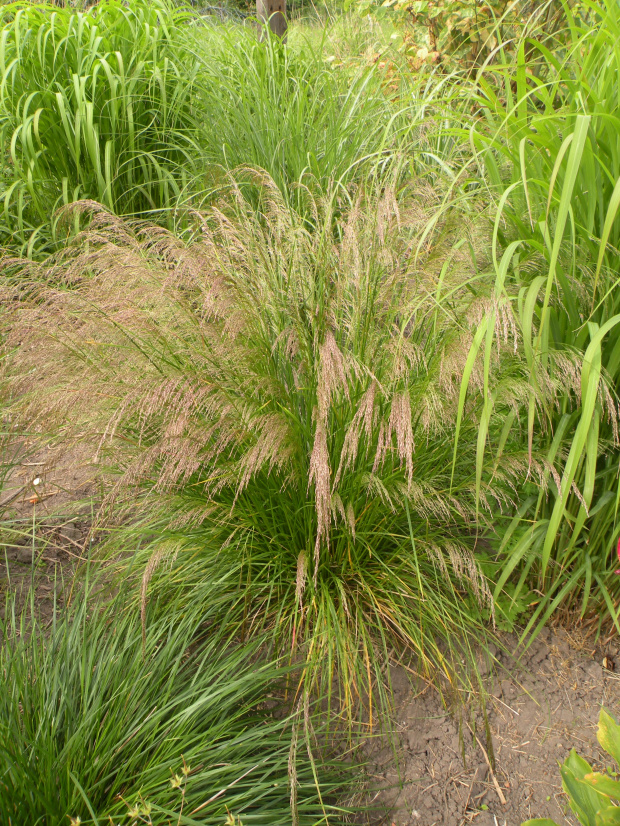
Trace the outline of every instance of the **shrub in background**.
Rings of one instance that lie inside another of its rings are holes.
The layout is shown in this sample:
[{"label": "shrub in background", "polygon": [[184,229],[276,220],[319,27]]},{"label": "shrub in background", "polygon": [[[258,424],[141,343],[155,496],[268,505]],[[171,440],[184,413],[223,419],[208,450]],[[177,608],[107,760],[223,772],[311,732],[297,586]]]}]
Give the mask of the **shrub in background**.
[{"label": "shrub in background", "polygon": [[128,5],[120,0],[105,0],[85,11],[48,4],[11,3],[3,5],[0,14],[0,134],[3,150],[0,183],[3,211],[0,220],[0,242],[30,251],[43,247],[58,236],[53,214],[57,207],[84,198],[94,198],[119,213],[141,214],[169,207],[197,171],[196,118],[193,99],[198,63],[187,47],[188,13],[163,0],[137,0]]},{"label": "shrub in background", "polygon": [[482,640],[482,617],[492,614],[488,582],[480,567],[494,518],[512,502],[515,486],[525,473],[543,471],[535,456],[529,461],[516,415],[527,398],[527,369],[515,349],[511,308],[501,295],[485,295],[459,255],[438,272],[415,267],[406,252],[426,217],[417,195],[399,209],[391,192],[356,205],[336,221],[333,200],[313,203],[318,231],[309,234],[300,216],[286,207],[275,184],[262,180],[262,215],[255,215],[234,185],[228,195],[236,208],[227,215],[216,210],[202,217],[194,244],[186,246],[160,228],[129,225],[99,211],[94,229],[45,270],[53,283],[68,278],[74,289],[42,289],[40,306],[21,312],[12,334],[39,338],[46,319],[46,362],[30,363],[30,350],[20,351],[20,371],[40,392],[33,408],[47,418],[70,400],[70,417],[110,439],[126,491],[143,490],[139,521],[134,500],[128,503],[134,526],[122,539],[124,548],[148,545],[143,610],[153,569],[170,555],[176,559],[170,577],[204,584],[206,601],[220,579],[246,634],[266,629],[277,648],[302,665],[306,687],[330,688],[338,676],[341,705],[350,715],[376,684],[381,693],[383,664],[393,644],[412,650],[425,674],[444,673],[455,689],[469,678],[463,665],[473,636]]},{"label": "shrub in background", "polygon": [[512,53],[524,34],[545,39],[563,32],[568,14],[584,11],[588,4],[575,0],[564,2],[550,0],[540,3],[529,0],[493,0],[483,3],[476,0],[387,0],[379,4],[374,0],[347,0],[345,7],[355,6],[363,13],[388,15],[405,30],[406,51],[416,54],[418,66],[425,61],[441,64],[445,68],[470,70],[496,58],[498,52],[502,55]]}]

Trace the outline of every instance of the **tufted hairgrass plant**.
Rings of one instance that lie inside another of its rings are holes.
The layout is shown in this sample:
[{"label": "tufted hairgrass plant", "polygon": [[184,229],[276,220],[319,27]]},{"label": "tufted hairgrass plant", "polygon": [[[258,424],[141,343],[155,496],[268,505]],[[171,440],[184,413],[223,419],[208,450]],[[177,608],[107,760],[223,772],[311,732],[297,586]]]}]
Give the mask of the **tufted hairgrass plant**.
[{"label": "tufted hairgrass plant", "polygon": [[120,474],[119,487],[110,500],[125,501],[131,524],[117,547],[138,552],[145,571],[141,611],[147,612],[150,580],[160,565],[172,579],[194,583],[197,600],[203,583],[207,601],[212,585],[222,582],[242,634],[268,633],[275,650],[300,668],[293,690],[333,694],[333,705],[347,719],[373,721],[373,700],[387,701],[384,667],[393,650],[407,651],[417,669],[455,693],[472,683],[468,667],[493,609],[485,566],[495,517],[513,504],[516,486],[530,466],[516,414],[527,397],[527,369],[512,340],[510,305],[479,287],[463,252],[434,268],[418,269],[407,252],[426,217],[417,195],[399,206],[389,189],[337,215],[335,198],[314,202],[316,231],[287,206],[274,182],[253,173],[254,185],[263,189],[259,216],[233,182],[224,208],[197,218],[196,239],[188,245],[161,229],[125,223],[96,208],[92,232],[31,276],[42,286],[37,305],[21,313],[13,335],[45,336],[46,360],[31,365],[29,351],[21,351],[19,370],[38,396],[31,404],[48,420],[69,402],[72,421],[94,434]]}]

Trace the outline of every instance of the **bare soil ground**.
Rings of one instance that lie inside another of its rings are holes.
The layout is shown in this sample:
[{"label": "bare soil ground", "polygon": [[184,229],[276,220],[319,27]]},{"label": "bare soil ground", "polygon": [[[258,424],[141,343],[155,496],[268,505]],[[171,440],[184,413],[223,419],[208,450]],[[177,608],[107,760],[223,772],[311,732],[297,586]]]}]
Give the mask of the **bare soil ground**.
[{"label": "bare soil ground", "polygon": [[51,618],[55,605],[62,605],[66,587],[71,585],[76,566],[86,558],[90,542],[90,528],[98,497],[97,468],[88,460],[92,452],[85,446],[75,445],[68,450],[60,446],[32,447],[24,444],[24,459],[15,465],[0,494],[1,515],[0,534],[0,612],[4,610],[5,601],[1,595],[8,592],[18,595],[16,607],[18,612],[32,585],[34,589],[36,610],[43,622]]},{"label": "bare soil ground", "polygon": [[[596,738],[596,728],[601,705],[617,717],[620,712],[620,677],[602,665],[612,666],[619,649],[615,641],[601,648],[562,628],[545,629],[517,663],[510,655],[497,653],[497,666],[486,677],[489,698],[487,709],[494,756],[489,753],[482,712],[470,716],[449,714],[435,690],[419,686],[404,667],[393,667],[392,674],[396,708],[395,720],[396,752],[384,744],[370,749],[369,758],[374,782],[384,786],[378,798],[392,811],[386,822],[394,826],[517,826],[532,817],[550,817],[560,824],[576,824],[562,792],[559,765],[573,747],[592,764],[599,767],[609,765],[611,759],[600,750]],[[508,650],[513,650],[517,639],[509,637],[505,641]]]}]

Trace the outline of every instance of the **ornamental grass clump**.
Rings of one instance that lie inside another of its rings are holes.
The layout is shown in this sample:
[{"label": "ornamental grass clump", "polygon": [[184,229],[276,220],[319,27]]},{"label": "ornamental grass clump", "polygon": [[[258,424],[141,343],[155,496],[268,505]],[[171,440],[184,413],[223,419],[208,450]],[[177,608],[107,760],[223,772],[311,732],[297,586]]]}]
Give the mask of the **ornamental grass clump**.
[{"label": "ornamental grass clump", "polygon": [[39,286],[36,305],[17,314],[11,335],[33,343],[19,352],[20,390],[37,387],[28,411],[41,422],[63,413],[84,433],[89,431],[121,476],[108,501],[123,506],[130,521],[117,546],[137,552],[145,567],[141,610],[147,627],[149,592],[159,580],[198,583],[190,599],[211,598],[213,582],[226,594],[243,638],[266,630],[276,651],[292,658],[305,689],[338,687],[338,705],[351,715],[383,690],[383,666],[393,648],[410,650],[425,676],[443,675],[454,690],[468,681],[466,664],[472,636],[483,639],[482,619],[494,614],[486,570],[494,520],[511,507],[516,483],[528,473],[543,477],[544,466],[525,448],[517,417],[528,398],[527,365],[520,360],[511,306],[502,296],[482,292],[462,251],[416,263],[410,250],[427,219],[423,192],[398,205],[391,190],[362,198],[337,218],[335,197],[313,203],[315,231],[308,233],[304,219],[287,208],[273,182],[246,171],[262,190],[262,210],[258,215],[231,183],[228,208],[196,217],[195,241],[186,245],[161,228],[123,222],[92,204],[81,207],[93,214],[93,228],[44,268],[32,268],[30,275]]},{"label": "ornamental grass clump", "polygon": [[[304,193],[309,187],[315,195],[325,195],[336,181],[344,187],[373,175],[381,177],[399,162],[411,142],[413,130],[430,121],[428,110],[445,97],[443,89],[430,89],[404,76],[389,84],[383,72],[375,65],[352,69],[333,67],[327,59],[325,39],[313,47],[298,39],[295,46],[287,47],[276,37],[267,36],[259,43],[252,28],[220,27],[196,31],[195,50],[201,61],[200,105],[204,127],[199,138],[207,160],[230,171],[245,165],[265,170],[279,188],[284,198],[302,212],[305,207]],[[432,152],[423,137],[419,136],[416,156]],[[217,169],[211,169],[211,173],[218,180]]]},{"label": "ornamental grass clump", "polygon": [[95,588],[74,583],[73,599],[44,624],[35,619],[34,597],[20,616],[9,599],[0,624],[0,821],[4,824],[102,824],[237,823],[311,826],[344,823],[344,816],[333,805],[341,791],[342,776],[324,754],[320,765],[312,726],[305,728],[303,705],[298,713],[276,717],[264,707],[285,677],[276,665],[257,661],[258,639],[240,649],[217,622],[218,592],[213,592],[208,604],[184,603],[168,589],[165,604],[153,599],[145,637],[130,598],[134,584],[130,575],[116,597],[109,594],[109,584],[98,581]]}]

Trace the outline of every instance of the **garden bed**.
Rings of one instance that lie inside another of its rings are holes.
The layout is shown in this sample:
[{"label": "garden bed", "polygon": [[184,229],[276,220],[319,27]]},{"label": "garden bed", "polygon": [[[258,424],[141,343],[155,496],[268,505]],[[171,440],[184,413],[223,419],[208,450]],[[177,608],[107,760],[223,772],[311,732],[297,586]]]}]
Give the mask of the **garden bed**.
[{"label": "garden bed", "polygon": [[[508,652],[514,650],[516,639],[512,634],[502,638],[507,651],[496,650],[494,668],[483,677],[489,695],[486,706],[493,747],[489,751],[482,710],[447,709],[436,689],[422,682],[407,665],[392,665],[390,675],[394,696],[393,742],[377,735],[369,738],[363,750],[368,760],[368,787],[372,789],[374,801],[390,811],[383,822],[393,826],[517,826],[530,817],[550,817],[561,823],[577,823],[566,814],[567,802],[562,790],[558,765],[574,746],[591,764],[605,766],[605,758],[596,741],[596,725],[601,704],[613,712],[620,707],[620,677],[612,670],[620,649],[616,641],[596,644],[579,629],[570,632],[558,626],[545,629],[517,662]],[[62,462],[46,464],[44,475],[46,492],[58,489],[64,515],[42,502],[34,505],[22,494],[14,504],[22,520],[32,520],[32,509],[38,507],[34,567],[30,541],[9,548],[0,568],[0,585],[5,591],[10,576],[11,590],[27,592],[34,572],[36,613],[44,623],[51,620],[55,602],[62,605],[62,583],[70,582],[89,535],[91,507],[82,495],[93,491],[92,468],[85,463],[75,472]],[[17,469],[14,481],[29,473],[29,465]]]}]

